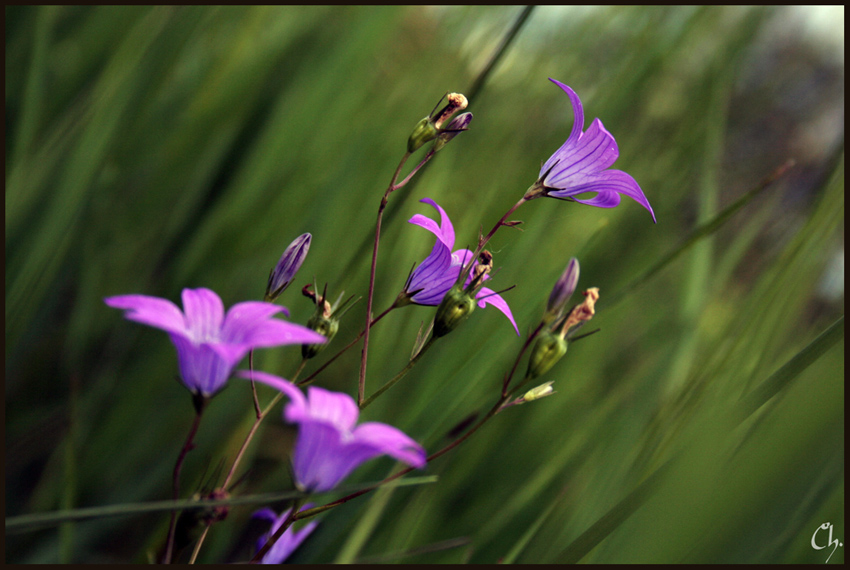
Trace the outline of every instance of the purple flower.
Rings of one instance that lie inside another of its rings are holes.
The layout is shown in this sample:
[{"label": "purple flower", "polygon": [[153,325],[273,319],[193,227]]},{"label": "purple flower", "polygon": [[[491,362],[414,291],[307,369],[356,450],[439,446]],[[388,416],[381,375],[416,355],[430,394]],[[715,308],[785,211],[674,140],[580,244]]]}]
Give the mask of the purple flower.
[{"label": "purple flower", "polygon": [[310,245],[312,237],[310,233],[305,233],[298,237],[286,248],[277,264],[270,273],[264,300],[268,301],[272,301],[278,297],[290,284],[306,258]]},{"label": "purple flower", "polygon": [[[469,262],[473,253],[469,249],[450,250],[454,246],[455,236],[453,226],[445,210],[429,197],[419,201],[426,203],[437,209],[441,218],[439,227],[435,221],[421,214],[414,215],[408,222],[422,227],[436,235],[437,240],[430,254],[412,273],[408,279],[400,298],[415,304],[433,306],[439,305],[445,295],[455,282],[464,264]],[[507,316],[519,336],[518,329],[509,307],[503,298],[487,287],[482,287],[475,296],[479,307],[484,308],[487,304],[491,304]],[[471,275],[467,277],[466,284],[471,281]],[[486,275],[485,280],[490,278]]]},{"label": "purple flower", "polygon": [[[541,167],[538,180],[526,194],[526,200],[542,195],[571,200],[596,207],[613,208],[620,203],[620,193],[632,198],[649,211],[655,222],[655,215],[648,201],[637,182],[627,173],[617,170],[607,170],[619,157],[619,150],[614,138],[605,128],[598,118],[594,119],[587,131],[583,132],[584,118],[582,105],[578,96],[569,86],[550,78],[550,80],[564,90],[570,98],[574,113],[574,122],[569,138]],[[596,193],[593,197],[581,199],[575,197],[587,193]]]},{"label": "purple flower", "polygon": [[346,394],[328,391],[317,387],[309,387],[307,397],[294,385],[279,377],[263,372],[237,371],[238,376],[264,383],[285,393],[290,399],[284,410],[284,418],[290,423],[299,424],[299,429],[292,458],[293,469],[297,487],[303,491],[320,492],[332,489],[361,464],[368,460],[381,455],[389,455],[416,468],[423,468],[426,463],[426,452],[420,445],[395,427],[377,422],[368,422],[355,426],[359,415],[358,407],[352,398]]},{"label": "purple flower", "polygon": [[[283,563],[317,526],[318,521],[312,521],[296,532],[290,525],[262,558],[261,563],[266,564],[278,564]],[[291,509],[285,510],[279,517],[271,508],[264,508],[253,513],[252,518],[265,519],[271,521],[271,530],[258,538],[257,547],[258,552],[265,545],[268,540],[280,527],[286,521]],[[312,508],[312,504],[307,503],[300,511]]]},{"label": "purple flower", "polygon": [[234,305],[225,315],[222,301],[216,293],[206,288],[182,290],[182,300],[185,313],[169,300],[145,295],[124,295],[105,298],[104,302],[110,307],[128,310],[125,318],[165,330],[169,335],[177,350],[179,367],[183,382],[190,391],[208,398],[223,387],[235,366],[251,349],[281,345],[326,342],[324,337],[302,326],[271,318],[276,313],[288,314],[285,308],[263,302],[245,302]]}]

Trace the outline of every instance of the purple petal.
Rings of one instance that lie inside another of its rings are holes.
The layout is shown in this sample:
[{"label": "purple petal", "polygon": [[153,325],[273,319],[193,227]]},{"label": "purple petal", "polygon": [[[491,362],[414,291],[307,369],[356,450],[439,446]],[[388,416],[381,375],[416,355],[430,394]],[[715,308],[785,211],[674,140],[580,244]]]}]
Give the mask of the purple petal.
[{"label": "purple petal", "polygon": [[482,287],[476,296],[479,307],[484,308],[487,304],[491,304],[507,316],[516,331],[517,335],[520,335],[518,328],[507,303],[502,297],[489,288]]},{"label": "purple petal", "polygon": [[[618,170],[607,170],[588,177],[584,183],[566,190],[549,192],[550,196],[565,198],[569,197],[574,199],[578,202],[598,207],[616,207],[619,203],[619,194],[625,195],[635,200],[650,212],[655,222],[655,215],[648,201],[636,181],[628,173]],[[574,197],[587,192],[598,192],[598,196],[585,199],[579,199]]]},{"label": "purple petal", "polygon": [[311,419],[328,423],[334,426],[339,432],[349,432],[356,423],[359,416],[359,409],[353,398],[345,393],[333,392],[317,387],[310,387],[308,391],[308,402]]},{"label": "purple petal", "polygon": [[162,329],[171,333],[186,335],[188,334],[183,314],[177,306],[169,300],[151,296],[133,294],[108,297],[104,299],[106,305],[113,308],[129,310],[124,314],[125,318],[150,326]]},{"label": "purple petal", "polygon": [[422,227],[435,234],[436,237],[450,249],[454,246],[455,236],[453,226],[448,216],[443,208],[430,198],[423,198],[420,202],[426,203],[437,209],[441,217],[440,225],[438,226],[435,221],[423,215],[419,214],[414,215],[408,222]]},{"label": "purple petal", "polygon": [[236,376],[242,378],[256,381],[265,384],[282,392],[291,400],[287,406],[286,413],[290,422],[297,422],[309,417],[309,409],[306,397],[295,385],[280,377],[272,374],[260,371],[240,370],[236,372]]},{"label": "purple petal", "polygon": [[423,468],[426,463],[426,454],[424,448],[397,428],[386,424],[375,422],[368,422],[358,426],[354,431],[354,438],[357,442],[369,445],[380,450],[381,454],[389,455],[416,468]]},{"label": "purple petal", "polygon": [[[285,531],[263,557],[260,563],[267,564],[279,564],[285,561],[291,554],[316,527],[319,521],[313,521],[297,531],[292,526]],[[261,536],[257,543],[257,550],[261,549],[269,539],[287,519],[291,509],[284,511],[279,517],[272,509],[264,508],[254,513],[251,518],[262,518],[272,522],[270,531]],[[312,508],[313,504],[309,503],[303,506],[301,511]]]},{"label": "purple petal", "polygon": [[190,289],[182,290],[182,298],[185,316],[186,327],[190,338],[198,342],[218,340],[224,316],[224,308],[220,297],[214,292],[206,288]]},{"label": "purple petal", "polygon": [[592,175],[609,167],[615,162],[619,155],[618,147],[613,137],[604,127],[599,119],[594,119],[589,129],[581,136],[579,140],[569,145],[565,144],[554,156],[558,157],[558,162],[545,178],[544,183],[548,188],[570,188],[585,181],[585,176]]},{"label": "purple petal", "polygon": [[[177,350],[179,368],[184,384],[193,392],[209,397],[223,387],[238,360],[224,358],[208,343],[196,344],[191,340],[179,334],[171,333],[170,337]],[[245,354],[244,352],[239,359]]]},{"label": "purple petal", "polygon": [[256,302],[243,302],[235,305],[228,311],[220,335],[222,341],[235,345],[246,346],[250,349],[256,347],[267,347],[291,344],[310,344],[327,342],[325,337],[303,326],[272,318],[271,315],[282,311],[286,312],[285,308],[270,303]]},{"label": "purple petal", "polygon": [[422,305],[439,304],[439,300],[435,303],[431,302],[434,297],[442,298],[448,288],[443,289],[443,283],[446,279],[446,272],[451,266],[451,252],[439,239],[435,244],[430,255],[413,271],[404,290],[410,293],[416,292],[410,300],[415,303]]},{"label": "purple petal", "polygon": [[380,454],[380,450],[352,444],[346,445],[342,440],[342,434],[332,424],[307,420],[300,423],[292,460],[295,477],[299,487],[305,490],[319,492],[332,489],[362,463]]},{"label": "purple petal", "polygon": [[539,176],[541,179],[548,170],[558,161],[559,154],[570,145],[576,142],[582,135],[581,131],[584,124],[583,108],[580,99],[573,89],[566,85],[556,80],[549,78],[549,79],[567,93],[571,101],[574,115],[574,121],[570,135],[567,140],[543,165],[540,172]]}]

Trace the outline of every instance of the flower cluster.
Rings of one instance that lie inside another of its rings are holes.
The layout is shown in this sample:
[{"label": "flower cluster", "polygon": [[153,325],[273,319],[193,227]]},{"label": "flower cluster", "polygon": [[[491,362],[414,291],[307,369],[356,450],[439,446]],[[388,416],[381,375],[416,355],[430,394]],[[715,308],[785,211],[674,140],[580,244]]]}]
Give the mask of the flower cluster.
[{"label": "flower cluster", "polygon": [[[617,207],[623,194],[636,201],[656,217],[637,181],[625,172],[609,169],[619,156],[618,144],[597,117],[585,132],[581,99],[568,85],[550,79],[569,96],[575,117],[571,133],[558,150],[542,165],[537,180],[487,235],[480,236],[475,250],[455,248],[456,234],[447,212],[433,198],[420,199],[438,212],[439,221],[417,213],[408,222],[429,231],[436,239],[429,255],[410,272],[403,288],[389,309],[373,320],[371,312],[382,213],[390,193],[401,187],[438,151],[470,125],[472,114],[462,112],[469,104],[464,94],[448,93],[446,106],[422,119],[410,135],[406,152],[383,198],[379,211],[374,248],[357,401],[347,394],[310,385],[306,394],[293,382],[305,365],[333,339],[353,297],[340,304],[343,295],[332,305],[327,299],[327,284],[321,294],[314,284],[301,290],[317,307],[305,326],[274,318],[280,314],[290,316],[285,308],[272,304],[293,281],[308,253],[313,236],[305,232],[286,248],[269,275],[263,302],[250,301],[234,304],[226,313],[220,296],[206,288],[182,290],[183,309],[166,299],[142,295],[118,295],[103,299],[108,306],[126,311],[125,318],[166,331],[176,349],[181,380],[196,398],[196,418],[173,473],[173,497],[178,499],[180,466],[189,450],[205,403],[223,388],[240,361],[254,349],[288,345],[302,345],[302,362],[291,382],[273,374],[252,369],[236,371],[235,376],[264,384],[278,391],[277,398],[262,413],[255,393],[256,420],[221,487],[210,496],[229,497],[229,482],[260,421],[282,395],[289,399],[283,410],[283,421],[298,427],[290,458],[294,487],[305,495],[334,491],[360,464],[385,455],[409,466],[392,477],[425,467],[429,459],[422,445],[396,427],[376,421],[359,423],[360,411],[403,376],[432,343],[465,322],[476,307],[492,305],[507,317],[518,336],[520,331],[505,298],[485,285],[493,270],[493,254],[484,247],[499,228],[519,224],[507,219],[523,202],[544,196],[605,208]],[[546,373],[564,356],[576,330],[593,317],[600,290],[591,287],[583,292],[584,300],[567,311],[567,305],[579,282],[579,263],[573,257],[553,287],[539,326],[530,334],[510,373],[505,376],[500,398],[489,413],[456,442],[430,456],[435,459],[477,430],[480,425],[508,406],[532,401],[554,394],[552,380],[516,396],[518,388]],[[401,372],[366,399],[364,390],[369,328],[389,311],[411,304],[436,307],[430,339],[418,338],[414,354]],[[317,527],[314,521],[296,531],[292,523],[334,505],[304,513],[306,497],[298,497],[293,507],[279,515],[267,507],[253,516],[270,522],[270,530],[259,539],[255,561],[281,564]],[[407,157],[429,141],[435,141],[421,163],[401,183],[396,181]],[[517,385],[510,385],[515,369],[533,339],[526,375]],[[163,561],[171,562],[176,510],[173,514]]]}]

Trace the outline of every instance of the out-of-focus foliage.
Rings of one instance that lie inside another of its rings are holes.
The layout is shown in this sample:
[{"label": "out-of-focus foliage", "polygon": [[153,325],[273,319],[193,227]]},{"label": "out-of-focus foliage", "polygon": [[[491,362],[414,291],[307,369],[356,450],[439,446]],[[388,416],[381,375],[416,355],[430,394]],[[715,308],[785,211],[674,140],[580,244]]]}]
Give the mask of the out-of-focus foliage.
[{"label": "out-of-focus foliage", "polygon": [[[433,239],[404,222],[415,213],[431,213],[418,199],[432,197],[452,216],[459,247],[473,244],[534,182],[540,165],[568,136],[572,114],[567,98],[547,77],[569,83],[583,99],[587,123],[599,116],[620,145],[618,167],[639,181],[659,220],[628,199],[611,211],[540,198],[517,210],[523,231],[502,229],[490,244],[495,256],[494,289],[518,286],[504,294],[523,332],[538,321],[555,281],[572,255],[581,260],[580,288],[600,287],[596,334],[577,343],[543,380],[555,380],[555,395],[504,411],[462,446],[427,466],[440,482],[367,495],[326,513],[294,561],[373,560],[414,562],[560,562],[824,562],[829,551],[811,548],[812,535],[821,523],[833,522],[835,537],[844,540],[844,338],[741,423],[729,418],[737,403],[843,314],[844,134],[843,9],[653,7],[565,8],[539,7],[469,107],[476,119],[407,188],[392,195],[380,250],[375,305],[378,312],[392,303],[413,263],[425,257]],[[445,92],[467,90],[519,12],[518,7],[16,7],[6,7],[6,515],[168,498],[172,466],[193,417],[190,396],[175,378],[176,358],[165,334],[127,322],[101,302],[108,294],[141,293],[178,300],[182,287],[212,287],[228,304],[262,297],[269,271],[292,238],[309,231],[314,239],[298,278],[364,296],[377,205],[415,125]],[[447,443],[452,426],[491,406],[522,342],[498,311],[477,311],[463,326],[437,343],[405,379],[364,412],[363,418],[396,424],[433,452]],[[168,515],[153,513],[100,519],[6,536],[6,562],[142,562],[153,558],[164,540]],[[185,494],[216,486],[251,424],[252,406],[247,385],[234,382],[211,402],[183,472]],[[367,395],[405,365],[421,322],[432,318],[433,308],[409,307],[394,312],[372,330]],[[684,240],[690,232],[793,157],[797,165],[725,225],[608,309],[604,300]],[[275,412],[252,448],[240,494],[288,490],[286,459],[294,434]],[[248,521],[252,507],[233,507],[227,520],[212,527],[199,561],[245,561],[260,530]],[[317,378],[320,386],[355,393],[360,349],[353,349]],[[300,362],[299,349],[258,351],[255,367],[287,377]],[[313,305],[292,287],[280,299],[298,323],[309,318]],[[343,318],[334,346],[341,346],[363,326],[364,302]],[[379,480],[392,469],[386,458],[359,469],[350,482]],[[624,520],[605,519],[631,496],[640,499]],[[844,561],[841,547],[829,562]]]}]

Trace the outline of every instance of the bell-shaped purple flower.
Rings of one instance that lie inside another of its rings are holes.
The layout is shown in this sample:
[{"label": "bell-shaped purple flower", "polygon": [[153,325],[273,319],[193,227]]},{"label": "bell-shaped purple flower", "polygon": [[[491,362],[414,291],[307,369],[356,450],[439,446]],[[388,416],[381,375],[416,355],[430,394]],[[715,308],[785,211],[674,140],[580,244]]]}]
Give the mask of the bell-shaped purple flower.
[{"label": "bell-shaped purple flower", "polygon": [[[571,133],[565,142],[541,167],[538,180],[525,195],[527,200],[541,195],[570,200],[597,207],[612,208],[619,204],[621,194],[632,198],[649,211],[655,221],[654,212],[638,183],[628,174],[622,171],[607,169],[618,159],[619,151],[615,139],[605,128],[598,118],[594,119],[587,131],[582,132],[584,124],[583,108],[579,97],[569,86],[550,78],[550,80],[564,90],[570,98],[574,113],[574,121]],[[583,198],[575,197],[587,193],[596,193],[593,197]]]},{"label": "bell-shaped purple flower", "polygon": [[[279,564],[284,562],[318,525],[318,521],[312,521],[296,532],[290,525],[266,553],[261,560],[261,564]],[[256,548],[259,551],[287,519],[291,508],[278,515],[271,508],[264,508],[253,513],[252,518],[265,519],[271,521],[271,528],[269,532],[264,534],[258,539]],[[302,511],[310,508],[314,505],[308,503],[302,507]]]},{"label": "bell-shaped purple flower", "polygon": [[130,320],[165,330],[169,335],[177,350],[179,367],[183,382],[193,394],[209,397],[223,387],[236,364],[252,349],[282,345],[326,342],[323,336],[302,326],[272,318],[276,314],[282,312],[288,316],[285,308],[263,302],[242,302],[231,307],[225,315],[222,301],[216,293],[206,288],[188,289],[182,291],[183,311],[167,299],[135,294],[109,297],[103,300],[110,307],[127,310],[125,317]]},{"label": "bell-shaped purple flower", "polygon": [[236,372],[238,376],[264,383],[285,393],[290,399],[284,410],[284,417],[287,422],[297,424],[299,428],[292,457],[292,464],[297,487],[303,491],[320,492],[332,489],[361,464],[380,455],[387,455],[417,468],[423,468],[426,463],[426,454],[422,446],[396,428],[386,424],[375,422],[368,422],[358,425],[359,410],[353,398],[343,393],[332,392],[311,385],[307,397],[295,386],[282,378],[264,372],[243,370]]},{"label": "bell-shaped purple flower", "polygon": [[[440,215],[440,224],[421,214],[414,215],[408,222],[424,228],[438,237],[430,255],[411,273],[399,298],[405,302],[430,306],[438,306],[445,295],[456,281],[463,266],[471,260],[473,252],[467,249],[451,250],[455,242],[455,233],[451,221],[443,208],[430,198],[419,200],[436,208]],[[475,296],[479,307],[484,308],[487,304],[491,304],[505,314],[519,336],[519,331],[508,305],[502,297],[487,287],[481,287]],[[467,277],[466,284],[471,281],[471,275]]]}]

